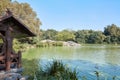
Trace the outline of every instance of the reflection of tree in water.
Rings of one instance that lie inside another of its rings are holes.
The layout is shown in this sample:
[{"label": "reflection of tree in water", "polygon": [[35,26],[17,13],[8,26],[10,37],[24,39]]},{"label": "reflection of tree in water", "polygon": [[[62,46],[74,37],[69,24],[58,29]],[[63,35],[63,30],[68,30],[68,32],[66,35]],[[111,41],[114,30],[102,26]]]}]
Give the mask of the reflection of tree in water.
[{"label": "reflection of tree in water", "polygon": [[35,72],[38,71],[39,67],[38,62],[38,60],[34,59],[28,60],[30,59],[22,59],[22,62],[24,70],[22,74],[26,76],[27,74],[29,77],[29,79],[27,80],[33,80],[34,78]]}]

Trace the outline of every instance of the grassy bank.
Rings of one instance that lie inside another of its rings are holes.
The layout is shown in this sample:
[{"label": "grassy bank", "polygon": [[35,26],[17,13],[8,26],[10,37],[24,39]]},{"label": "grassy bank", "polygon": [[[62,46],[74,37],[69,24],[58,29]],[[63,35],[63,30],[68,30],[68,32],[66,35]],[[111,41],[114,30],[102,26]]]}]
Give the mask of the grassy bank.
[{"label": "grassy bank", "polygon": [[45,43],[41,42],[40,42],[36,44],[36,47],[44,47],[57,46],[63,46],[63,42],[57,41],[55,42],[43,42]]}]

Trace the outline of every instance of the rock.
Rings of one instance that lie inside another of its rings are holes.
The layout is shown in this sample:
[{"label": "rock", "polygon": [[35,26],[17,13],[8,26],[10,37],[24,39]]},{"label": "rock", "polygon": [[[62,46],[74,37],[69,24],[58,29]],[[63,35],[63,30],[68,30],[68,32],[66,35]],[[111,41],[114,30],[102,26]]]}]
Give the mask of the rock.
[{"label": "rock", "polygon": [[21,79],[22,75],[21,77],[21,74],[17,73],[7,73],[6,75],[5,73],[4,80],[16,80],[19,79],[17,80]]},{"label": "rock", "polygon": [[72,46],[76,47],[81,46],[81,45],[72,41],[66,41],[68,42],[63,42],[63,45],[66,46]]},{"label": "rock", "polygon": [[13,73],[7,72],[5,73],[1,73],[0,76],[0,80],[27,80],[28,78],[28,76],[24,77],[20,74],[18,73]]},{"label": "rock", "polygon": [[15,69],[11,69],[9,72],[15,73],[19,73],[23,71],[23,68],[13,68]]},{"label": "rock", "polygon": [[28,78],[28,76],[24,76],[26,77],[23,77],[19,80],[27,80]]}]

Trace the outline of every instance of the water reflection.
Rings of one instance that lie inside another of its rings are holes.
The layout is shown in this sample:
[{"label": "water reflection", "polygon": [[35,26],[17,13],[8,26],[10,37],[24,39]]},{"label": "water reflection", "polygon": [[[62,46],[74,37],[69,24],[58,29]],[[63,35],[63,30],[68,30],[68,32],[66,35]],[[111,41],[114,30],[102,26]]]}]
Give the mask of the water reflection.
[{"label": "water reflection", "polygon": [[107,50],[105,57],[106,64],[107,63],[116,65],[120,65],[120,52],[119,54],[120,50],[118,49],[114,50]]}]

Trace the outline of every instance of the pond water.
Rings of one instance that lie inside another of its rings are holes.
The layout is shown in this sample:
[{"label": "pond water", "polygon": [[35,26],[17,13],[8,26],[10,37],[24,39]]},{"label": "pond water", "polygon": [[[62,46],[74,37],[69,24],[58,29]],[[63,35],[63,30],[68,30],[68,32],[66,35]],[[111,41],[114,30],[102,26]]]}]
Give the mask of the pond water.
[{"label": "pond water", "polygon": [[55,59],[56,60],[63,60],[61,61],[72,69],[76,69],[78,72],[78,76],[80,79],[78,80],[81,80],[81,77],[86,76],[87,80],[95,80],[96,78],[95,71],[98,71],[100,76],[101,80],[114,80],[111,78],[115,77],[115,80],[120,80],[120,46],[110,45],[83,45],[79,47],[50,47],[42,48],[32,49],[26,52],[23,57],[29,57],[29,59],[35,59],[33,58],[40,59],[40,63],[43,65],[45,65],[49,62],[50,62]]}]

